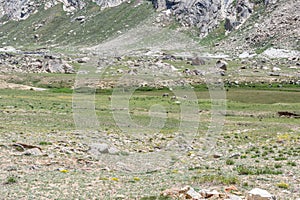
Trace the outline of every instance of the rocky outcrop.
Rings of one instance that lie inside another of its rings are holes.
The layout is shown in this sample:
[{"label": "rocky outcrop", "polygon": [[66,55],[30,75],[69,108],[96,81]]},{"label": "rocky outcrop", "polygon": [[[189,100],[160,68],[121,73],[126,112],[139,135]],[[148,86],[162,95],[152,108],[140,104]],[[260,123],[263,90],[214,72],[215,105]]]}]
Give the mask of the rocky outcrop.
[{"label": "rocky outcrop", "polygon": [[249,18],[253,12],[253,4],[248,1],[250,0],[239,0],[235,1],[231,0],[192,0],[194,1],[186,0],[152,0],[153,4],[155,8],[159,11],[161,10],[170,9],[175,17],[183,26],[188,27],[194,26],[198,28],[200,32],[200,36],[204,37],[205,36],[220,24],[221,21],[225,21],[225,28],[227,31],[231,31],[236,28],[237,28]]},{"label": "rocky outcrop", "polygon": [[[273,1],[269,0],[266,5],[265,3],[264,13],[256,13],[256,21],[254,22],[245,23],[245,26],[241,27],[244,31],[242,35],[232,35],[225,40],[220,43],[219,48],[226,49],[232,52],[236,52],[240,53],[248,51],[248,52],[252,52],[253,47],[263,47],[264,49],[268,49],[272,47],[276,47],[276,49],[292,49],[299,50],[300,26],[299,27],[300,19],[300,15],[298,11],[300,9],[300,5],[297,1],[293,0],[277,1],[273,0]],[[285,55],[278,52],[277,55]]]},{"label": "rocky outcrop", "polygon": [[8,72],[31,73],[67,73],[65,74],[75,73],[75,71],[71,65],[61,58],[57,57],[54,57],[50,55],[39,55],[17,54],[5,53],[1,53],[0,56],[0,72]]},{"label": "rocky outcrop", "polygon": [[177,4],[172,7],[173,11],[173,13],[178,21],[184,26],[195,26],[199,29],[200,33],[200,36],[204,36],[213,29],[218,26],[221,15],[220,11],[221,9],[221,4],[220,0],[209,0],[211,1],[203,0],[198,0],[193,3],[189,2],[191,1],[181,2]]},{"label": "rocky outcrop", "polygon": [[58,4],[58,3],[62,3],[63,5],[64,12],[65,11],[70,12],[74,11],[78,9],[83,9],[86,5],[86,3],[82,0],[52,0],[50,1],[46,1],[45,4],[44,8],[47,9],[52,7]]},{"label": "rocky outcrop", "polygon": [[225,7],[226,8],[225,12],[225,29],[228,31],[232,31],[232,30],[237,28],[242,24],[250,17],[253,12],[253,4],[248,1],[250,0],[239,0],[235,3],[233,3],[233,2]]},{"label": "rocky outcrop", "polygon": [[96,3],[103,9],[110,7],[114,7],[117,6],[126,1],[128,0],[94,0],[92,1]]},{"label": "rocky outcrop", "polygon": [[182,188],[173,188],[167,189],[161,192],[161,195],[165,197],[169,197],[173,199],[191,199],[195,200],[210,199],[218,199],[223,200],[227,199],[234,200],[243,200],[241,199],[250,200],[276,200],[276,197],[272,195],[268,192],[265,190],[261,190],[263,189],[256,188],[248,192],[248,194],[246,198],[239,196],[231,194],[231,192],[235,192],[240,195],[239,189],[233,185],[230,186],[225,188],[225,192],[220,192],[216,190],[210,189],[201,189],[198,191],[193,188],[189,186],[186,186]]},{"label": "rocky outcrop", "polygon": [[1,0],[0,3],[0,18],[1,18],[5,15],[6,15],[8,19],[17,20],[21,19],[25,19],[29,17],[30,15],[31,14],[35,12],[40,5],[40,3],[37,3],[33,1],[27,0],[22,1],[18,0]]},{"label": "rocky outcrop", "polygon": [[[244,34],[242,39],[232,39],[228,48],[234,47],[242,50],[246,50],[247,46],[275,45],[269,42],[271,37],[271,39],[281,43],[283,47],[292,45],[296,50],[299,42],[299,11],[299,4],[294,0],[281,1],[277,0],[264,0],[260,1],[246,0],[148,0],[152,2],[154,7],[160,13],[157,15],[156,22],[163,26],[171,23],[174,18],[184,27],[196,27],[199,31],[199,36],[204,37],[224,23],[224,27],[227,32],[232,31],[242,26],[255,11],[255,2],[260,2],[260,4],[266,6],[264,10],[266,14],[262,13],[256,13],[257,23],[249,24],[247,28],[249,34]],[[77,10],[85,8],[92,1],[82,0],[21,0],[0,0],[0,19],[2,18],[0,25],[6,23],[6,20],[22,20],[27,18],[32,14],[36,12],[43,12],[44,9],[49,9],[56,5],[62,4],[65,11],[73,13]],[[124,2],[130,1],[128,0],[91,0],[95,3],[104,8],[117,6]],[[82,24],[89,20],[89,16],[78,16],[70,15],[74,17],[74,21],[78,21]],[[43,22],[34,24],[34,30],[38,29],[44,25]],[[37,33],[31,36],[37,39],[42,36]],[[231,42],[238,43],[241,40],[241,44],[232,45]],[[222,45],[222,41],[217,43],[220,48]],[[74,31],[71,29],[68,36]],[[145,2],[146,0],[139,0]],[[263,12],[261,8],[260,12]]]}]

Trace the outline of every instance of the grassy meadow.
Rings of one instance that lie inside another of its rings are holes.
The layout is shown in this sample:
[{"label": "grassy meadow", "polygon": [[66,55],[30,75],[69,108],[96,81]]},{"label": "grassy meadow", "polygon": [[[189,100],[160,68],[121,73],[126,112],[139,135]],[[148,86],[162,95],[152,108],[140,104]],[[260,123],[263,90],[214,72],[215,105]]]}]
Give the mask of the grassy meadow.
[{"label": "grassy meadow", "polygon": [[[19,169],[25,168],[24,162],[35,164],[42,167],[34,171],[29,171],[19,174],[18,170],[7,173],[1,172],[1,180],[14,183],[4,185],[3,194],[12,197],[32,193],[32,197],[40,197],[44,192],[50,197],[67,198],[63,191],[73,189],[67,194],[72,197],[81,196],[86,198],[95,197],[102,199],[116,199],[125,195],[132,198],[157,199],[161,190],[174,186],[191,185],[197,188],[201,187],[224,186],[233,184],[239,187],[241,191],[247,190],[254,186],[264,186],[268,184],[272,191],[279,191],[283,188],[297,189],[298,181],[286,178],[286,173],[298,174],[300,151],[299,147],[300,135],[299,118],[279,117],[277,111],[287,111],[299,114],[300,106],[300,93],[299,88],[292,88],[288,90],[277,89],[229,88],[226,94],[226,113],[223,112],[225,120],[222,132],[218,135],[213,136],[216,140],[215,153],[221,153],[221,157],[217,159],[210,155],[201,155],[200,149],[206,146],[203,140],[211,121],[211,102],[208,91],[202,87],[193,91],[197,94],[200,119],[198,132],[193,141],[193,149],[186,149],[171,162],[170,166],[166,166],[161,170],[128,172],[121,170],[114,170],[111,163],[112,169],[107,171],[102,169],[103,163],[98,163],[97,159],[84,154],[66,153],[60,149],[63,142],[65,148],[76,148],[79,144],[86,145],[89,139],[84,134],[100,139],[104,137],[113,137],[116,145],[127,152],[135,152],[138,156],[164,149],[167,141],[172,140],[177,133],[180,120],[180,106],[168,97],[161,96],[168,91],[164,90],[151,89],[147,91],[139,90],[135,91],[130,99],[128,112],[135,123],[145,126],[150,122],[149,111],[152,105],[160,103],[168,112],[166,123],[158,132],[147,132],[147,134],[135,134],[132,138],[129,127],[129,134],[125,134],[115,123],[110,99],[112,90],[98,91],[95,95],[95,112],[99,121],[99,127],[94,130],[102,134],[94,135],[76,130],[73,118],[72,102],[73,94],[68,90],[50,89],[46,91],[29,91],[2,89],[0,93],[1,125],[0,129],[1,137],[1,147],[8,151],[5,147],[16,142],[27,143],[39,146],[49,155],[55,154],[55,164],[45,164],[47,157],[37,157],[24,161],[27,157],[14,157],[11,164]],[[33,185],[44,184],[37,192],[27,187],[29,183]],[[91,195],[88,191],[97,184],[101,190]],[[55,172],[56,167],[63,167],[67,169],[68,173]],[[17,187],[21,188],[19,193],[11,194]],[[64,185],[64,181],[68,182],[70,186]],[[90,172],[89,167],[95,169]],[[85,160],[85,164],[80,163]]]}]

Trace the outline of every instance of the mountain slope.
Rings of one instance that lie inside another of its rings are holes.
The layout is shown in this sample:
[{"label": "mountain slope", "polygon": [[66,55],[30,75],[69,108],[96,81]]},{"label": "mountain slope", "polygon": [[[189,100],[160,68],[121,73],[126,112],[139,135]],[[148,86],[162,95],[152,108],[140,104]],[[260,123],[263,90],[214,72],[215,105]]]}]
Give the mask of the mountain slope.
[{"label": "mountain slope", "polygon": [[26,45],[32,46],[55,45],[79,45],[77,44],[86,45],[96,44],[106,39],[134,27],[154,13],[154,11],[150,2],[146,2],[142,4],[135,4],[137,2],[125,3],[113,8],[108,8],[104,10],[95,3],[91,2],[88,2],[84,9],[81,9],[73,13],[69,13],[63,10],[63,5],[59,4],[51,8],[30,15],[26,20],[16,21],[11,20],[1,26],[1,33],[0,42],[4,45],[11,45],[15,46]]},{"label": "mountain slope", "polygon": [[270,5],[267,7],[257,7],[254,13],[250,19],[246,21],[244,25],[240,27],[240,29],[230,34],[228,38],[219,44],[218,48],[222,49],[226,49],[230,51],[235,51],[241,53],[244,51],[251,51],[252,48],[258,53],[262,52],[267,49],[271,47],[279,48],[300,50],[300,12],[299,14],[300,6],[299,1],[295,0],[281,0],[274,4]]},{"label": "mountain slope", "polygon": [[22,46],[28,48],[53,47],[58,46],[62,47],[83,46],[87,47],[109,45],[107,41],[112,39],[116,49],[121,42],[124,49],[129,41],[140,41],[135,46],[142,49],[151,46],[157,46],[161,49],[165,46],[173,47],[177,41],[188,41],[186,46],[197,43],[210,49],[239,53],[246,51],[255,51],[259,53],[272,46],[288,49],[299,49],[300,27],[299,4],[297,0],[197,0],[190,1],[184,0],[137,0],[129,2],[122,0],[67,0],[40,1],[26,0],[22,1],[13,0],[0,2],[0,43],[4,46]]}]

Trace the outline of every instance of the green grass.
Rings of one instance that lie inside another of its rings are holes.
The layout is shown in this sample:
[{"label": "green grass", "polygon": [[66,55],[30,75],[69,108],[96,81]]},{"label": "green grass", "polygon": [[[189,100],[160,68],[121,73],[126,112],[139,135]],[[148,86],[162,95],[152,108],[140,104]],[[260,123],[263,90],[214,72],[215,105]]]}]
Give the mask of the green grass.
[{"label": "green grass", "polygon": [[5,184],[13,184],[18,182],[17,178],[14,176],[10,176],[8,177],[7,178]]},{"label": "green grass", "polygon": [[272,47],[273,46],[269,41],[269,43],[261,45],[257,45],[259,46],[255,51],[256,54],[260,54],[264,52],[266,50]]},{"label": "green grass", "polygon": [[278,175],[284,173],[281,171],[272,169],[268,167],[259,167],[249,166],[245,166],[239,165],[241,166],[236,166],[235,170],[237,171],[239,175],[256,175],[269,174]]},{"label": "green grass", "polygon": [[71,88],[74,84],[74,82],[76,74],[63,74],[43,73],[38,74],[30,73],[25,74],[23,73],[15,73],[13,74],[9,74],[5,75],[7,78],[7,82],[12,83],[21,84],[35,87],[48,88],[52,88],[57,91],[62,89],[63,88]]},{"label": "green grass", "polygon": [[67,88],[53,88],[49,90],[52,92],[57,93],[73,93],[73,89]]},{"label": "green grass", "polygon": [[209,174],[205,175],[204,175],[197,177],[193,177],[194,181],[198,183],[207,183],[222,184],[226,185],[235,184],[239,183],[239,178],[237,176],[229,175],[210,174]]},{"label": "green grass", "polygon": [[226,37],[225,34],[225,21],[222,21],[218,26],[217,28],[216,28],[205,37],[204,38],[200,40],[200,45],[207,46],[211,47],[215,45],[215,43],[216,43],[222,40]]},{"label": "green grass", "polygon": [[[134,175],[130,177],[114,170],[110,171],[83,172],[77,169],[64,174],[58,171],[40,172],[25,175],[21,182],[35,184],[46,183],[48,179],[64,183],[66,175],[72,181],[82,180],[81,185],[85,186],[96,180],[102,186],[114,187],[114,183],[127,185],[120,192],[128,191],[134,185],[134,190],[140,190],[135,195],[146,198],[160,198],[159,191],[170,188],[179,183],[183,185],[199,185],[203,188],[214,186],[233,184],[240,187],[245,181],[252,183],[252,179],[256,179],[256,175],[275,175],[279,182],[287,171],[297,170],[300,149],[297,145],[300,140],[300,136],[295,128],[299,126],[299,119],[283,118],[276,116],[277,110],[300,110],[300,104],[298,100],[298,92],[275,90],[270,91],[253,88],[233,88],[227,92],[227,115],[225,115],[225,124],[221,133],[216,138],[218,146],[216,148],[221,149],[227,154],[231,154],[237,151],[241,151],[241,156],[235,158],[221,157],[219,161],[214,158],[211,164],[200,165],[197,157],[202,155],[199,149],[203,147],[201,142],[197,143],[206,132],[210,121],[210,116],[211,103],[207,89],[200,85],[195,91],[200,100],[198,106],[202,110],[199,131],[191,152],[183,152],[183,158],[174,157],[174,168],[166,170],[166,172],[157,171]],[[0,89],[0,116],[1,120],[0,131],[1,139],[8,143],[15,142],[22,142],[26,144],[41,145],[43,150],[51,149],[62,141],[66,141],[84,143],[83,138],[90,136],[86,130],[82,136],[77,134],[73,118],[72,101],[72,94],[69,89],[62,88],[55,92],[52,88],[44,92]],[[141,128],[127,128],[128,132],[124,134],[117,126],[112,115],[112,109],[109,98],[113,90],[98,90],[95,96],[95,107],[100,126],[95,128],[100,133],[99,137],[113,136],[113,138],[123,138],[127,133],[131,142],[125,148],[137,150],[147,147],[152,150],[156,147],[164,147],[164,142],[171,140],[178,131],[180,108],[168,98],[162,97],[166,90],[162,89],[146,88],[146,90],[139,90],[133,93],[129,103],[129,113],[136,124],[147,125],[149,121],[149,110],[153,104],[159,104],[169,111],[166,123],[162,130],[154,131],[141,134]],[[119,181],[102,180],[98,177],[117,177]],[[267,94],[272,96],[270,98],[280,99],[277,103],[270,102],[269,98],[262,98]],[[144,184],[149,181],[153,185],[148,188],[142,188]],[[276,161],[278,157],[288,158],[288,160]],[[132,181],[134,177],[140,177],[139,181]],[[20,186],[18,184],[11,184],[10,187]],[[131,140],[133,134],[138,140]],[[186,172],[180,167],[186,165]],[[285,140],[282,144],[276,141]],[[259,121],[259,116],[262,116],[262,121]],[[275,182],[274,187],[279,188]],[[281,100],[281,96],[287,97]],[[293,182],[289,185],[293,188]],[[263,157],[264,152],[268,153]],[[79,158],[81,154],[76,154]]]},{"label": "green grass", "polygon": [[41,145],[52,145],[52,143],[50,142],[42,141],[38,144]]},{"label": "green grass", "polygon": [[[299,120],[291,118],[279,118],[276,111],[287,111],[296,112],[300,110],[300,104],[298,101],[300,92],[268,91],[252,89],[240,89],[236,88],[227,92],[227,111],[226,118],[229,120],[228,129],[230,129],[232,124],[240,123],[241,124],[249,124],[249,128],[251,127],[260,126],[261,128],[248,135],[248,139],[246,140],[238,135],[232,140],[236,142],[241,142],[249,140],[255,140],[260,137],[258,134],[267,131],[265,134],[270,135],[274,132],[282,131],[284,133],[287,131],[286,126],[297,126]],[[25,125],[25,129],[40,126],[37,124],[45,124],[41,121],[48,119],[50,123],[46,123],[53,128],[70,128],[74,127],[72,116],[72,98],[73,90],[68,88],[51,88],[50,90],[42,92],[30,91],[19,91],[16,93],[12,90],[1,90],[0,108],[8,110],[6,107],[13,105],[13,110],[17,110],[17,113],[11,113],[15,117],[6,119],[11,122],[15,120],[23,121],[23,115],[20,115],[21,110],[27,110],[26,115],[33,121]],[[171,99],[162,97],[163,93],[168,91],[165,89],[144,88],[136,91],[131,98],[129,106],[133,121],[146,125],[149,121],[148,111],[153,104],[159,104],[165,107],[169,114],[164,131],[175,130],[178,125],[180,106],[175,104]],[[115,126],[109,105],[109,97],[112,93],[112,90],[107,89],[105,90],[97,90],[95,106],[96,106],[96,112],[103,123],[111,127]],[[211,102],[209,98],[209,93],[200,85],[199,88],[194,88],[198,97],[199,109],[203,111],[211,109]],[[63,122],[68,121],[66,124],[56,123],[50,113],[51,113]],[[15,129],[22,129],[22,125],[14,125],[8,122],[9,127]],[[45,117],[39,117],[35,112],[42,112]],[[289,142],[295,139],[292,133],[287,142]],[[209,121],[203,121],[203,131]],[[272,124],[272,126],[264,126],[265,123]],[[258,122],[258,116],[263,120]],[[205,119],[210,116],[209,111]],[[262,154],[267,151],[261,151]],[[276,136],[273,140],[277,140]],[[168,93],[172,96],[171,92]]]},{"label": "green grass", "polygon": [[[78,45],[94,45],[116,35],[118,31],[124,31],[134,27],[154,13],[154,11],[150,2],[143,3],[141,6],[135,7],[135,1],[131,1],[131,3],[124,3],[114,8],[108,8],[102,11],[101,8],[89,0],[85,9],[80,10],[69,16],[62,10],[62,4],[59,4],[53,8],[32,14],[27,20],[17,21],[10,21],[0,27],[3,34],[0,38],[0,42],[5,42],[6,45],[19,46],[23,45],[23,48],[32,49],[32,47],[42,47],[46,45],[58,44],[71,46]],[[82,15],[86,16],[86,21],[80,25],[80,22],[74,21],[74,17]],[[40,28],[34,31],[34,26],[38,24],[45,24]],[[39,35],[39,40],[34,39],[35,34]],[[16,37],[16,41],[12,39]],[[71,29],[73,32],[70,34]]]},{"label": "green grass", "polygon": [[295,167],[293,166],[297,166],[296,162],[290,161],[289,162],[288,160],[287,165]]},{"label": "green grass", "polygon": [[225,165],[234,165],[235,162],[231,159],[227,159],[225,163],[227,164]]}]

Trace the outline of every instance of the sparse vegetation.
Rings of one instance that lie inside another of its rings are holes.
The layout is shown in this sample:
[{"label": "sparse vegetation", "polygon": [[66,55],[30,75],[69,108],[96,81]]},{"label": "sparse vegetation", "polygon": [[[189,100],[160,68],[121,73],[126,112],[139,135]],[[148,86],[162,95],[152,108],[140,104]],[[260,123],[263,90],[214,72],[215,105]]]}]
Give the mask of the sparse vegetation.
[{"label": "sparse vegetation", "polygon": [[14,176],[10,176],[8,177],[7,178],[5,184],[12,184],[17,183],[17,178]]},{"label": "sparse vegetation", "polygon": [[289,185],[287,183],[281,182],[277,184],[277,187],[285,189],[288,189],[289,187]]},{"label": "sparse vegetation", "polygon": [[226,185],[235,184],[239,183],[239,178],[237,176],[229,175],[210,174],[209,174],[207,175],[205,175],[197,177],[193,177],[193,180],[198,183],[208,183],[206,182],[217,184],[222,184]]},{"label": "sparse vegetation", "polygon": [[[123,4],[115,8],[111,8],[101,11],[101,8],[94,3],[89,1],[86,8],[79,11],[74,15],[67,15],[60,4],[50,9],[31,15],[27,20],[15,21],[10,21],[2,25],[1,28],[2,33],[5,33],[5,37],[0,38],[1,43],[4,42],[8,45],[17,46],[21,44],[26,48],[36,48],[54,44],[68,45],[71,49],[71,45],[90,45],[99,43],[104,40],[117,35],[119,31],[124,31],[134,27],[152,15],[154,11],[151,4],[145,3],[142,6],[134,7],[135,1]],[[73,20],[79,16],[90,16],[83,24],[75,20]],[[36,30],[34,26],[40,24],[44,25]],[[34,35],[39,35],[39,39],[35,40]],[[18,29],[12,28],[18,25]]]},{"label": "sparse vegetation", "polygon": [[227,159],[226,162],[227,165],[234,165],[235,162],[233,160],[229,159]]},{"label": "sparse vegetation", "polygon": [[[208,188],[216,188],[227,193],[243,194],[255,187],[268,189],[280,199],[298,197],[299,158],[300,152],[299,118],[300,114],[299,61],[297,55],[284,58],[267,58],[264,52],[271,47],[288,48],[294,38],[288,38],[289,32],[281,39],[282,33],[273,31],[269,25],[276,21],[276,27],[289,31],[295,24],[297,17],[283,16],[290,20],[279,20],[275,19],[260,24],[261,19],[284,15],[281,6],[265,7],[262,0],[251,0],[255,5],[250,17],[239,29],[227,34],[224,26],[225,22],[208,24],[209,28],[216,26],[205,38],[199,38],[199,27],[181,26],[173,17],[170,24],[161,23],[171,10],[155,11],[150,1],[129,1],[113,8],[102,9],[90,0],[83,9],[66,13],[60,3],[44,11],[44,4],[39,7],[43,12],[35,12],[26,20],[8,21],[7,15],[0,19],[0,41],[2,45],[0,55],[0,178],[3,185],[0,190],[1,198],[8,199],[32,198],[63,199],[172,199],[161,195],[164,190],[188,185],[196,191]],[[41,68],[39,59],[52,56],[74,67],[78,74],[53,74],[43,70],[31,74],[21,70],[31,64]],[[148,70],[143,75],[154,79],[154,84],[150,85],[147,79],[129,84],[131,79],[135,79],[144,68]],[[122,104],[114,100],[116,82],[125,87],[120,89]],[[9,44],[18,50],[11,53],[4,50]],[[85,83],[77,88],[78,78],[81,74]],[[212,82],[221,87],[220,94],[214,89]],[[226,66],[218,69],[217,63],[224,62]],[[242,8],[229,6],[235,16],[234,9]],[[5,72],[16,67],[16,72]],[[131,92],[132,84],[138,87]],[[128,102],[124,94],[130,95]],[[161,74],[166,80],[159,80]],[[224,100],[225,106],[217,100]],[[81,22],[76,17],[85,18]],[[10,55],[12,59],[5,60]],[[92,74],[96,77],[86,77]],[[186,116],[181,115],[186,110]]]},{"label": "sparse vegetation", "polygon": [[38,144],[41,145],[52,145],[52,143],[50,142],[42,141]]},{"label": "sparse vegetation", "polygon": [[263,168],[251,166],[245,166],[239,165],[241,166],[237,166],[235,170],[241,175],[255,175],[268,174],[272,174],[277,175],[282,174],[282,171],[280,171],[272,169],[271,168],[266,166],[267,167],[261,167]]}]

